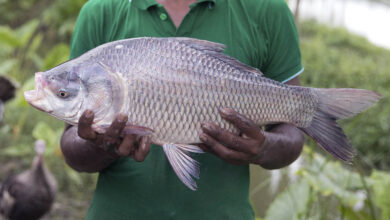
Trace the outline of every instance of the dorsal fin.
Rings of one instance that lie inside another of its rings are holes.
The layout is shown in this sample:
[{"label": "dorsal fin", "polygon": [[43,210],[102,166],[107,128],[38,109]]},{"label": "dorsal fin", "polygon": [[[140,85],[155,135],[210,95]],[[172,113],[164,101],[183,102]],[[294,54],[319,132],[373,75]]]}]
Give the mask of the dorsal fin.
[{"label": "dorsal fin", "polygon": [[227,47],[223,44],[217,43],[209,41],[191,38],[180,37],[175,39],[195,49],[202,51],[215,58],[227,63],[244,72],[249,72],[263,76],[261,75],[263,75],[258,69],[245,64],[234,58],[222,53],[222,51]]},{"label": "dorsal fin", "polygon": [[259,70],[246,64],[245,64],[234,58],[222,53],[208,52],[208,54],[229,64],[233,66],[243,72],[248,72],[253,73],[258,75],[263,76],[263,73]]},{"label": "dorsal fin", "polygon": [[196,39],[195,38],[177,37],[178,38],[173,38],[189,46],[198,50],[205,51],[205,50],[208,51],[221,52],[227,47],[223,44],[217,43],[209,41]]}]

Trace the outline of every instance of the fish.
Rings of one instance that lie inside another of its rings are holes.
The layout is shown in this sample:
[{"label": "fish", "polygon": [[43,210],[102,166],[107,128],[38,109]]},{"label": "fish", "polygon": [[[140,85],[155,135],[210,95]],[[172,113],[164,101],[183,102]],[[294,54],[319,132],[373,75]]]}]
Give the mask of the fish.
[{"label": "fish", "polygon": [[72,125],[76,125],[82,113],[87,109],[94,110],[95,117],[92,127],[98,133],[104,132],[119,112],[128,115],[128,124],[123,132],[150,136],[153,143],[162,146],[168,160],[180,180],[191,190],[197,190],[196,181],[199,177],[200,167],[199,163],[191,157],[191,153],[204,153],[195,143],[201,143],[199,136],[202,122],[213,121],[220,126],[234,133],[239,131],[220,117],[218,109],[229,107],[246,116],[260,126],[278,123],[287,123],[296,126],[317,142],[324,149],[341,160],[351,161],[355,153],[341,127],[337,124],[336,120],[350,117],[373,105],[381,98],[380,94],[368,90],[348,88],[314,88],[287,85],[265,77],[260,71],[224,54],[225,45],[209,41],[191,38],[161,38],[143,37],[114,41],[99,46],[75,58],[46,71],[35,73],[35,89],[24,93],[25,100],[34,107]]}]

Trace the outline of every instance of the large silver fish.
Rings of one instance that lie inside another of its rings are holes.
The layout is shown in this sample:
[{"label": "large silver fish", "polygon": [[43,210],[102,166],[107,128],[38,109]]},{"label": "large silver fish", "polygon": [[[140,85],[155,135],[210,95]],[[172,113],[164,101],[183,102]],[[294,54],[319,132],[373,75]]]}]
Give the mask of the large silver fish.
[{"label": "large silver fish", "polygon": [[206,121],[214,121],[224,128],[234,131],[233,127],[219,116],[218,108],[229,107],[247,116],[259,125],[275,123],[290,123],[301,129],[326,150],[342,160],[350,161],[354,154],[346,136],[335,120],[350,117],[372,105],[381,97],[378,93],[357,89],[319,89],[285,85],[263,77],[260,71],[223,54],[224,45],[207,41],[188,38],[134,38],[107,43],[91,50],[76,58],[47,71],[35,74],[35,90],[25,92],[25,99],[34,107],[70,124],[76,125],[83,111],[89,108],[95,112],[94,129],[98,132],[103,132],[112,122],[117,113],[126,113],[129,118],[128,124],[138,125],[139,129],[129,128],[126,132],[151,135],[153,143],[162,145],[168,159],[179,178],[191,189],[196,189],[196,183],[193,177],[199,178],[199,164],[191,158],[188,152],[202,153],[202,151],[190,143],[199,143],[200,123]]}]

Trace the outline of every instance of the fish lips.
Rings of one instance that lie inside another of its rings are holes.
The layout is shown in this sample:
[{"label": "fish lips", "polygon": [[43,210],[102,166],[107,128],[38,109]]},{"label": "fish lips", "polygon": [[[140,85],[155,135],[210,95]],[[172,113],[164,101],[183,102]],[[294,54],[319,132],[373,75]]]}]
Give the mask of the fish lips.
[{"label": "fish lips", "polygon": [[27,102],[32,106],[37,109],[44,112],[50,113],[53,111],[51,110],[50,110],[48,101],[45,98],[44,91],[45,87],[47,84],[43,78],[43,72],[39,72],[35,74],[35,89],[33,90],[25,91],[24,93],[24,97]]}]

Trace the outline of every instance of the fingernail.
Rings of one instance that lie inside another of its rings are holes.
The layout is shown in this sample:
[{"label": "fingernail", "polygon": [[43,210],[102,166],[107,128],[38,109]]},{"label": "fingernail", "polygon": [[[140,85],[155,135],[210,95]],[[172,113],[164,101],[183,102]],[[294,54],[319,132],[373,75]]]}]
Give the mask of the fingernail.
[{"label": "fingernail", "polygon": [[209,130],[209,128],[210,128],[208,123],[204,122],[202,123],[201,124],[201,128],[204,129]]},{"label": "fingernail", "polygon": [[207,123],[203,123],[202,126],[202,127],[208,131],[212,131],[216,129],[215,125],[211,123],[205,122]]},{"label": "fingernail", "polygon": [[208,140],[206,139],[208,139],[206,134],[202,133],[199,135],[200,140],[203,142],[207,142]]},{"label": "fingernail", "polygon": [[120,122],[121,123],[127,121],[127,116],[122,114],[120,115],[119,115],[117,119],[119,123]]},{"label": "fingernail", "polygon": [[221,108],[220,111],[223,115],[228,116],[230,116],[234,114],[235,113],[234,110],[233,110],[230,108]]},{"label": "fingernail", "polygon": [[89,118],[93,117],[94,113],[92,112],[94,111],[88,110],[85,111],[85,115],[88,119]]}]

